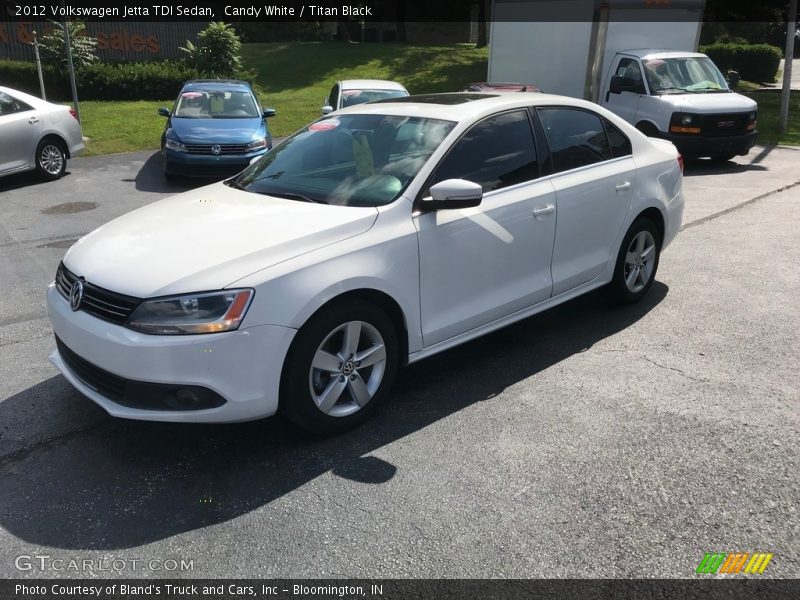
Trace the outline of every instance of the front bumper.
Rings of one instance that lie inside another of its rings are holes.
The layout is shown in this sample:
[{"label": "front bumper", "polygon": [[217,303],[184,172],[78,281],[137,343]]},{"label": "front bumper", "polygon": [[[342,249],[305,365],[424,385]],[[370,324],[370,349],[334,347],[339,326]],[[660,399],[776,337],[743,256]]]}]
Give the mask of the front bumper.
[{"label": "front bumper", "polygon": [[666,134],[662,137],[672,142],[685,157],[696,157],[736,155],[746,155],[755,144],[757,134],[755,130],[742,135],[718,137],[711,137],[687,134],[678,135]]},{"label": "front bumper", "polygon": [[189,177],[216,178],[223,178],[234,175],[248,166],[252,160],[265,154],[268,150],[264,149],[244,154],[226,155],[192,154],[165,149],[161,152],[164,158],[164,169],[167,174]]},{"label": "front bumper", "polygon": [[279,326],[265,325],[219,334],[176,336],[146,335],[96,318],[82,311],[74,312],[52,283],[47,290],[48,313],[56,336],[76,355],[100,369],[127,380],[185,386],[195,386],[211,390],[225,399],[225,403],[217,408],[197,410],[153,410],[124,406],[105,396],[69,368],[57,349],[51,354],[50,360],[76,389],[116,417],[154,421],[219,423],[245,421],[270,416],[277,411],[281,369],[296,330]]}]

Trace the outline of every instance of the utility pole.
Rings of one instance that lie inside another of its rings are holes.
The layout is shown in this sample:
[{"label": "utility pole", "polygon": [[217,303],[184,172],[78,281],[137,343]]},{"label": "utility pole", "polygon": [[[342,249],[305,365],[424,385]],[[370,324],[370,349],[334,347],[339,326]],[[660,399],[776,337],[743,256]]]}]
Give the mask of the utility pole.
[{"label": "utility pole", "polygon": [[69,75],[71,86],[73,102],[78,121],[81,121],[75,76],[72,53],[69,28],[69,23],[65,18],[64,25],[64,37],[65,41]]},{"label": "utility pole", "polygon": [[39,82],[40,86],[41,98],[46,101],[46,96],[44,84],[40,55],[39,50],[39,46],[37,36],[37,32],[33,30],[33,43],[37,68]]},{"label": "utility pole", "polygon": [[779,119],[779,132],[782,136],[787,130],[790,104],[792,70],[797,22],[797,0],[790,0],[789,15],[787,21],[787,32],[784,64],[783,83]]}]

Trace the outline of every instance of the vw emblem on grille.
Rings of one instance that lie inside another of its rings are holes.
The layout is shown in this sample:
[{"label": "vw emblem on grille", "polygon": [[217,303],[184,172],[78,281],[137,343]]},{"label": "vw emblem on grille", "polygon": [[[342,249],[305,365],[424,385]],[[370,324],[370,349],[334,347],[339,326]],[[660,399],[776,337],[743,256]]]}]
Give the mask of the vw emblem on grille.
[{"label": "vw emblem on grille", "polygon": [[221,146],[217,144],[211,146],[211,150],[212,154],[217,155],[219,155],[221,151]]},{"label": "vw emblem on grille", "polygon": [[69,298],[70,306],[73,311],[78,311],[82,303],[84,295],[84,286],[82,280],[76,279],[71,288]]}]

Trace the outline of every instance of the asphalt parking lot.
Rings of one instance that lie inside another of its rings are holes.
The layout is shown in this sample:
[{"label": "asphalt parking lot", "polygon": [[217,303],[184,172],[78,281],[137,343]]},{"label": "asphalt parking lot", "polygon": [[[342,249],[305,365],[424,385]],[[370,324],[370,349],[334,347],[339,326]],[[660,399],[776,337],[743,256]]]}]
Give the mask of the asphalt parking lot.
[{"label": "asphalt parking lot", "polygon": [[763,577],[800,577],[800,493],[799,434],[800,294],[800,149],[760,148],[721,167],[700,161],[687,167],[685,229],[663,256],[656,283],[642,304],[624,308],[610,307],[599,294],[590,295],[403,370],[386,409],[363,428],[332,439],[315,439],[279,419],[227,426],[172,425],[115,420],[73,390],[46,360],[55,345],[45,313],[44,293],[65,250],[75,239],[116,216],[186,188],[163,182],[158,155],[143,153],[73,160],[63,180],[44,184],[22,175],[0,181],[0,577],[90,576],[86,571],[18,570],[18,555],[99,561],[117,558],[193,561],[193,571],[124,570],[131,577],[673,577],[690,577],[706,551],[771,552],[775,555]]}]

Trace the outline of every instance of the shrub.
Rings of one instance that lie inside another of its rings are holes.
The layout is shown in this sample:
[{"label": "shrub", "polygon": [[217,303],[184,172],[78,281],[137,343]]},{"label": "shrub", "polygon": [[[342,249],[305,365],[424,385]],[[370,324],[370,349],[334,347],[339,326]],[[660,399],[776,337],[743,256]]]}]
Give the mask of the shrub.
[{"label": "shrub", "polygon": [[213,77],[235,77],[240,73],[242,68],[240,55],[241,47],[241,41],[236,31],[232,26],[222,22],[211,22],[208,27],[199,33],[197,45],[187,40],[186,45],[180,49],[186,53],[186,64]]},{"label": "shrub", "polygon": [[[70,38],[70,44],[72,51],[73,65],[76,69],[94,62],[98,60],[95,52],[97,45],[97,40],[85,34],[85,23],[78,21],[68,22]],[[65,48],[65,36],[64,23],[54,22],[55,28],[49,33],[40,37],[40,52],[43,63],[62,68],[66,68],[68,64]]]},{"label": "shrub", "polygon": [[766,44],[751,44],[717,43],[701,47],[699,51],[708,55],[723,73],[732,70],[737,71],[742,79],[755,82],[774,82],[776,77],[782,55],[781,51],[777,47]]}]

